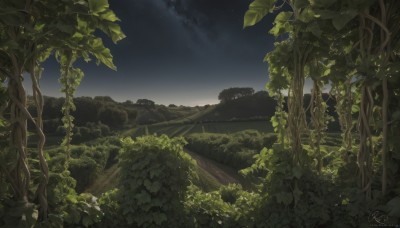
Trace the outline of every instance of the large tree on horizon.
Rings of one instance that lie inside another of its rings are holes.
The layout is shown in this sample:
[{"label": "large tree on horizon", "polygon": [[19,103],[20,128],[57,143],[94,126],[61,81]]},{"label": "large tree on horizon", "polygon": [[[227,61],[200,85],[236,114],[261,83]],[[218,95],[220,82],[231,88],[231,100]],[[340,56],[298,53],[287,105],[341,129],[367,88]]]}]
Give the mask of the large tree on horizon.
[{"label": "large tree on horizon", "polygon": [[224,102],[237,99],[241,97],[250,96],[254,94],[254,89],[249,87],[235,87],[233,88],[224,89],[219,93],[218,98],[221,102]]}]

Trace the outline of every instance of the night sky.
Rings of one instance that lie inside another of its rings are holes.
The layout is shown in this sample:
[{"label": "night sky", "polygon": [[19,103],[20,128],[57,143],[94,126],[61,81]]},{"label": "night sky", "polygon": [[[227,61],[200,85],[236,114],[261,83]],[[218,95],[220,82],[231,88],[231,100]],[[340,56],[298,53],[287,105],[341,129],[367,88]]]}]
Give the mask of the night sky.
[{"label": "night sky", "polygon": [[[120,24],[127,37],[115,45],[108,39],[104,39],[105,44],[111,49],[118,72],[112,71],[103,66],[97,66],[94,61],[87,64],[77,64],[85,71],[85,77],[77,91],[76,96],[92,96],[107,95],[118,101],[131,100],[135,102],[139,97],[154,100],[157,104],[198,105],[217,103],[218,93],[223,89],[231,87],[252,87],[256,90],[264,90],[268,77],[268,71],[267,64],[263,62],[264,55],[271,50],[273,46],[274,38],[267,33],[272,25],[272,20],[269,16],[261,23],[254,27],[242,29],[244,14],[251,0],[110,0],[110,6],[121,20]],[[61,97],[58,81],[59,73],[57,65],[53,59],[44,64],[45,70],[42,81],[42,91],[46,95]]]}]

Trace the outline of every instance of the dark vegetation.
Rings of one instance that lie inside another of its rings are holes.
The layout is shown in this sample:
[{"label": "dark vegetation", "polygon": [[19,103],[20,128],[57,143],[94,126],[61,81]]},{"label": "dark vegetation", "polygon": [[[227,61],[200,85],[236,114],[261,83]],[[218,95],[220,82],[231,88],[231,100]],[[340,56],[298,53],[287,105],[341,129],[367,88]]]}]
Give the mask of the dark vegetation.
[{"label": "dark vegetation", "polygon": [[[190,107],[167,107],[163,105],[156,105],[153,101],[145,99],[139,99],[137,103],[133,103],[128,101],[120,103],[115,101],[111,98],[106,96],[90,98],[92,97],[82,97],[74,98],[73,102],[76,108],[71,114],[75,117],[74,122],[79,127],[75,130],[75,134],[81,134],[84,139],[92,139],[97,138],[89,134],[101,134],[96,137],[109,135],[110,130],[116,130],[124,128],[134,127],[138,124],[149,124],[167,121],[185,117],[199,111],[199,109]],[[65,98],[44,97],[43,117],[44,131],[49,134],[65,134],[65,130],[63,129],[61,120],[63,116],[61,109],[65,101]],[[32,99],[30,96],[28,110],[34,115],[36,114],[35,107]],[[31,122],[29,126],[29,130],[34,130],[34,126]]]},{"label": "dark vegetation", "polygon": [[264,147],[270,148],[275,143],[277,138],[276,135],[261,133],[254,130],[249,130],[230,134],[202,133],[192,134],[186,137],[188,144],[187,148],[192,151],[219,162],[225,164],[238,170],[251,166],[255,162],[254,155],[258,154]]},{"label": "dark vegetation", "polygon": [[[73,99],[74,92],[84,73],[73,65],[78,59],[89,60],[89,56],[113,69],[112,56],[95,31],[102,31],[115,42],[125,37],[116,23],[118,19],[110,9],[107,0],[42,1],[2,0],[0,4],[0,227],[345,227],[398,226],[400,222],[400,147],[399,143],[400,113],[399,69],[400,55],[400,2],[396,0],[381,0],[283,1],[283,8],[280,1],[256,0],[251,3],[244,20],[245,27],[254,25],[269,13],[276,12],[274,26],[269,32],[278,38],[274,49],[265,58],[269,65],[268,93],[233,89],[224,90],[220,105],[201,108],[162,106],[141,98],[136,105],[129,101],[118,103],[107,97]],[[228,185],[216,190],[205,190],[198,184],[200,175],[193,160],[183,150],[184,146],[234,168],[251,181],[253,188],[245,191],[241,185]],[[189,123],[194,127],[205,122],[216,124],[218,120],[235,123],[256,118],[270,118],[274,133],[268,134],[252,131],[243,131],[232,134],[212,134],[204,131],[200,134],[188,135],[189,130],[184,127],[173,129],[176,124]],[[43,98],[39,86],[42,63],[53,55],[60,64],[60,80],[65,99]],[[119,176],[116,187],[97,198],[84,191],[105,169],[119,165]],[[128,129],[143,123],[143,136],[134,138],[103,137],[118,133],[123,127]],[[60,146],[52,145],[44,150],[46,130],[55,134],[65,134]],[[188,138],[149,135],[151,127],[171,127],[173,136],[183,135]],[[28,100],[22,81],[29,75],[32,80],[33,97]],[[312,81],[311,96],[304,96],[305,78]],[[327,99],[322,90],[329,84],[332,98]],[[336,133],[329,132],[333,116],[336,121]],[[264,107],[276,106],[273,113]]]}]

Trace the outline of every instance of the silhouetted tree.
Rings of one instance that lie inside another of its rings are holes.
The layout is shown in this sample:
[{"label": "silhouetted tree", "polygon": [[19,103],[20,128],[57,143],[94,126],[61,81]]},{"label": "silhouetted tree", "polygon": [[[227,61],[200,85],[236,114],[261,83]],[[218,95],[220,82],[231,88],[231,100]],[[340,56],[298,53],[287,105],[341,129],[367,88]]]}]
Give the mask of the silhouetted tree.
[{"label": "silhouetted tree", "polygon": [[103,123],[107,125],[112,128],[118,128],[123,126],[128,120],[128,115],[126,111],[119,109],[116,107],[111,106],[107,106],[102,108],[99,112],[99,120]]},{"label": "silhouetted tree", "polygon": [[136,103],[139,105],[145,106],[149,106],[151,107],[155,106],[155,102],[151,100],[145,99],[138,99]]},{"label": "silhouetted tree", "polygon": [[75,107],[76,105],[76,110],[72,113],[75,118],[76,122],[76,124],[80,126],[83,125],[88,122],[97,122],[98,120],[97,115],[94,114],[98,112],[101,107],[101,102],[95,100],[90,97],[79,97],[74,99]]},{"label": "silhouetted tree", "polygon": [[222,102],[224,102],[236,99],[241,97],[250,96],[254,94],[254,90],[253,88],[245,87],[241,88],[237,87],[234,88],[224,89],[225,90],[221,91],[218,97],[218,99]]},{"label": "silhouetted tree", "polygon": [[105,103],[110,102],[115,103],[115,102],[111,97],[107,96],[96,96],[95,95],[94,100]]}]

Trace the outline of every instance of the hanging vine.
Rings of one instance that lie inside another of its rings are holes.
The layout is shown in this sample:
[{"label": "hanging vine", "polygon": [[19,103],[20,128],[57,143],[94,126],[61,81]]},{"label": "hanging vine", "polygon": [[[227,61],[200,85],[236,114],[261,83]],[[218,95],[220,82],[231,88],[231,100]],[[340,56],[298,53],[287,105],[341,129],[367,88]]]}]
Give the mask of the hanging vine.
[{"label": "hanging vine", "polygon": [[63,140],[62,145],[66,148],[66,152],[67,158],[64,165],[64,170],[67,171],[68,169],[70,157],[70,147],[73,134],[73,129],[74,125],[73,122],[74,118],[70,112],[75,110],[75,106],[73,100],[74,94],[82,79],[84,75],[81,70],[73,67],[73,63],[75,62],[76,58],[75,54],[69,50],[65,51],[59,52],[57,54],[58,60],[61,66],[60,70],[61,72],[61,76],[59,80],[62,86],[61,90],[65,95],[65,101],[62,108],[62,111],[64,115],[62,119],[63,124],[66,131],[66,134]]},{"label": "hanging vine", "polygon": [[[52,54],[62,51],[62,55],[70,52],[71,60],[66,62],[65,58],[61,57],[63,66],[61,80],[64,85],[63,90],[67,96],[67,102],[64,106],[64,112],[66,116],[63,120],[68,130],[67,138],[63,143],[68,147],[72,136],[72,117],[69,111],[73,109],[72,96],[83,75],[82,71],[72,67],[73,61],[82,57],[88,62],[91,55],[97,60],[97,64],[103,63],[112,69],[116,69],[112,61],[112,56],[109,49],[105,48],[101,39],[94,35],[95,31],[100,30],[116,42],[126,37],[115,22],[119,20],[109,8],[108,1],[87,0],[83,1],[54,1],[50,3],[46,1],[16,0],[5,0],[0,2],[0,62],[1,80],[6,79],[9,103],[8,107],[9,111],[8,122],[10,134],[9,139],[9,148],[1,155],[14,160],[1,163],[1,176],[7,176],[7,185],[11,185],[13,198],[23,206],[22,211],[28,208],[33,208],[32,201],[39,204],[38,223],[48,218],[47,187],[49,172],[43,150],[45,142],[45,135],[43,131],[43,98],[40,86],[41,64]],[[27,153],[27,121],[31,121],[34,125],[39,139],[37,143],[37,153]],[[33,102],[36,108],[37,116],[33,117],[27,108],[27,96],[23,82],[25,73],[29,73],[32,83]],[[30,171],[34,168],[28,163],[28,159],[38,159],[40,170],[39,178],[32,180]],[[35,199],[30,198],[30,189],[37,184]],[[4,121],[0,121],[1,126]],[[37,158],[32,156],[37,154]],[[25,217],[30,215],[24,214]]]},{"label": "hanging vine", "polygon": [[341,128],[342,136],[342,155],[345,162],[349,162],[353,147],[353,139],[352,132],[354,127],[353,120],[353,113],[352,109],[354,101],[352,88],[352,84],[351,82],[352,78],[351,76],[344,82],[337,82],[333,84],[331,91],[336,101],[336,109],[338,116],[339,123]]}]

